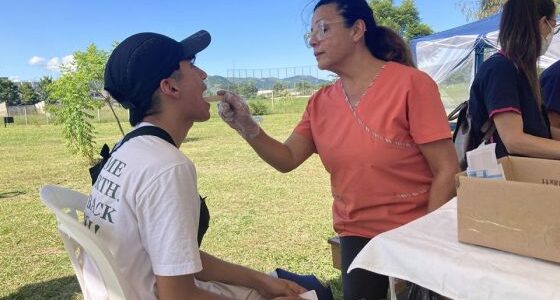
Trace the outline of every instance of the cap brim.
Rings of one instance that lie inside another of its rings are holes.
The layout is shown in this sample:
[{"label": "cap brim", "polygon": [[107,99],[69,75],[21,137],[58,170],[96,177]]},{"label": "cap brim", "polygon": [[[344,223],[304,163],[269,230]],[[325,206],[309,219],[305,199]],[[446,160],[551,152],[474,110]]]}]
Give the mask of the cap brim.
[{"label": "cap brim", "polygon": [[209,33],[205,30],[201,30],[188,37],[180,42],[183,47],[183,51],[186,58],[195,56],[198,53],[203,50],[209,45],[211,41],[211,37]]}]

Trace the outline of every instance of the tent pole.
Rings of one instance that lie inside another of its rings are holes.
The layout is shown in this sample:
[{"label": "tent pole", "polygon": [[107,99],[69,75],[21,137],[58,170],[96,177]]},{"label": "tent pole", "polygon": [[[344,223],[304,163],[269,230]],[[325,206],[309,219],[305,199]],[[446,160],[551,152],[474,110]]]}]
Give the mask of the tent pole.
[{"label": "tent pole", "polygon": [[486,43],[478,43],[476,47],[475,48],[475,64],[474,62],[475,71],[474,69],[475,74],[477,73],[480,67],[484,60],[484,55]]}]

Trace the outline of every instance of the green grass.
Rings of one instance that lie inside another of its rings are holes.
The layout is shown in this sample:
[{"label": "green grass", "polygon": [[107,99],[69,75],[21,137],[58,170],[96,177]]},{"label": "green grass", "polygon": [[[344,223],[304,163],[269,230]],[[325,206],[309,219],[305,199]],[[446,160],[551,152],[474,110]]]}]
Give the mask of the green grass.
[{"label": "green grass", "polygon": [[[273,102],[271,99],[248,99],[249,102],[259,102],[265,105],[269,114],[274,114],[297,113],[302,112],[305,106],[308,97],[289,97],[280,98],[276,97]],[[51,124],[54,122],[53,118],[45,114],[28,114],[27,116],[23,115],[19,115],[13,116],[15,125],[44,125]],[[91,123],[111,123],[115,122],[114,116],[109,107],[105,105],[98,110],[92,111],[94,118]],[[128,119],[128,111],[120,106],[118,105],[114,105],[114,110],[121,122],[127,123]],[[13,124],[9,124],[6,126],[13,126]],[[213,109],[215,112],[215,107]]]},{"label": "green grass", "polygon": [[[210,121],[194,125],[181,149],[197,166],[200,193],[205,196],[212,215],[211,225],[203,243],[203,249],[224,259],[265,271],[280,267],[299,273],[312,273],[333,286],[337,298],[341,299],[339,272],[332,267],[330,248],[326,239],[333,235],[332,227],[330,187],[327,174],[316,155],[293,172],[286,174],[279,173],[263,162],[239,136],[216,116],[214,107]],[[55,227],[55,219],[39,200],[38,189],[45,184],[57,184],[88,193],[90,181],[85,160],[67,153],[61,135],[61,128],[51,125],[12,125],[0,130],[0,299],[81,299],[80,291],[69,261]],[[260,125],[272,136],[284,141],[298,121],[305,106],[305,100],[293,100],[285,102],[276,101],[274,114],[264,116]],[[98,148],[104,143],[112,144],[121,136],[115,123],[96,123]]]}]

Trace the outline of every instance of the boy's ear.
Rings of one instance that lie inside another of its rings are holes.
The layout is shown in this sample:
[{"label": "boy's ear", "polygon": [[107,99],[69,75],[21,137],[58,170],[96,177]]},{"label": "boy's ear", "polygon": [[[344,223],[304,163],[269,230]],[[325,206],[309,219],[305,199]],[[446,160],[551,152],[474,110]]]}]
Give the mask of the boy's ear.
[{"label": "boy's ear", "polygon": [[173,96],[177,95],[178,90],[175,87],[175,83],[172,79],[168,78],[164,79],[161,79],[159,88],[160,86],[161,93],[162,93],[169,96]]}]

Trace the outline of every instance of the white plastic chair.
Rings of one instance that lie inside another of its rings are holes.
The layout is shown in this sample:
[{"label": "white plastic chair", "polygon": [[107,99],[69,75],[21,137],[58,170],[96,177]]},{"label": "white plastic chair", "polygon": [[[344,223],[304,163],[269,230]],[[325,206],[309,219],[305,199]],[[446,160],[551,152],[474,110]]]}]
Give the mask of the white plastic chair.
[{"label": "white plastic chair", "polygon": [[89,257],[94,261],[102,278],[109,299],[130,299],[129,287],[126,281],[122,278],[111,254],[105,246],[97,241],[95,234],[84,226],[78,219],[78,212],[83,213],[88,197],[83,194],[63,187],[51,185],[46,185],[40,189],[40,196],[43,203],[56,215],[59,231],[77,277],[85,299],[87,299],[83,270],[85,248]]}]

